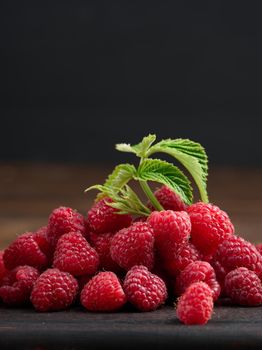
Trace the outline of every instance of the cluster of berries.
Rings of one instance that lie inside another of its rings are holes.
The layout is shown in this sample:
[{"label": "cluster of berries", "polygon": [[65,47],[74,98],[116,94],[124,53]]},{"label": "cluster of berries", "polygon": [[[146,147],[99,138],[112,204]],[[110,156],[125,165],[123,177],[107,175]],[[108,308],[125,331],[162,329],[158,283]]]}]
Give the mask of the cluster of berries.
[{"label": "cluster of berries", "polygon": [[154,194],[165,210],[152,212],[148,218],[133,218],[128,214],[121,215],[110,204],[111,198],[104,198],[95,203],[85,217],[70,208],[62,207],[55,209],[50,215],[48,225],[35,232],[29,232],[21,235],[0,254],[0,297],[5,304],[18,305],[31,302],[36,310],[41,311],[61,310],[68,307],[78,300],[87,310],[95,312],[115,311],[120,309],[128,302],[141,311],[152,311],[164,304],[167,298],[177,298],[176,310],[179,320],[186,324],[204,324],[211,318],[215,301],[220,297],[229,298],[232,304],[255,306],[262,304],[262,263],[261,246],[255,246],[234,234],[234,228],[227,214],[216,206],[200,202],[186,206],[175,193],[164,185]]}]

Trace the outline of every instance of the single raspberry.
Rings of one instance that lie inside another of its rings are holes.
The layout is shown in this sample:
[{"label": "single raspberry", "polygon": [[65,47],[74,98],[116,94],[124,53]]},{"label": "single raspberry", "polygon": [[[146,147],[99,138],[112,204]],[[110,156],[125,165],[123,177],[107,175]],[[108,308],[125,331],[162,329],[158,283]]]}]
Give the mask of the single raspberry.
[{"label": "single raspberry", "polygon": [[43,273],[40,276],[37,280],[33,288],[31,295],[31,301],[36,310],[43,312],[46,311],[60,310],[65,309],[72,304],[77,294],[78,290],[78,284],[75,278],[70,274],[66,272],[62,272],[55,268],[53,269],[48,269]]},{"label": "single raspberry", "polygon": [[206,324],[212,315],[213,309],[213,302],[212,291],[206,283],[202,282],[197,282],[192,284],[187,288],[185,292],[178,300],[176,313],[179,320],[187,325],[192,325],[196,324],[201,325]]},{"label": "single raspberry", "polygon": [[213,254],[215,251],[219,243],[223,241],[228,235],[232,235],[234,232],[234,227],[226,213],[216,206],[214,205],[198,202],[188,207],[187,210],[191,220],[192,226],[191,236],[193,244],[205,255]]},{"label": "single raspberry", "polygon": [[5,304],[14,305],[24,304],[30,300],[30,296],[33,286],[35,282],[39,276],[38,270],[33,267],[29,266],[19,266],[14,269],[8,272],[2,280],[0,290],[0,296]]},{"label": "single raspberry", "polygon": [[212,292],[213,299],[216,300],[219,296],[221,289],[219,283],[217,282],[215,272],[212,266],[208,262],[200,261],[195,261],[186,266],[186,267],[180,274],[176,279],[175,288],[175,293],[179,296],[183,294],[188,287],[192,284],[196,282],[204,282],[211,288]]},{"label": "single raspberry", "polygon": [[[168,187],[164,185],[160,188],[154,192],[154,195],[165,210],[182,211],[186,211],[187,206],[186,205],[182,200],[180,196]],[[149,207],[153,210],[154,210],[152,206]]]},{"label": "single raspberry", "polygon": [[75,210],[68,207],[60,207],[53,210],[50,216],[47,231],[47,236],[50,243],[53,248],[54,249],[59,238],[63,235],[70,232],[79,232],[84,235],[85,234],[86,226],[85,222],[84,217]]},{"label": "single raspberry", "polygon": [[121,308],[126,302],[126,297],[121,285],[116,275],[112,272],[100,272],[95,276],[86,284],[81,293],[80,299],[81,303],[87,310],[91,311],[95,311],[106,312],[115,311]]},{"label": "single raspberry", "polygon": [[138,222],[127,228],[121,230],[113,236],[111,243],[110,251],[112,259],[121,267],[127,270],[136,265],[144,265],[150,269],[152,269],[154,262],[154,240],[153,231],[151,227],[146,223]]},{"label": "single raspberry", "polygon": [[3,279],[7,272],[7,270],[4,264],[3,256],[4,252],[5,251],[0,251],[0,285],[2,280]]},{"label": "single raspberry", "polygon": [[189,215],[184,211],[177,212],[170,210],[166,211],[154,212],[148,217],[148,223],[152,226],[155,238],[156,249],[161,259],[170,260],[173,255],[173,251],[177,251],[177,244],[184,244],[188,241],[191,229],[191,225]]},{"label": "single raspberry", "polygon": [[225,282],[225,292],[227,296],[231,298],[232,301],[236,304],[250,306],[257,306],[262,304],[262,285],[260,280],[258,276],[253,272],[244,267],[240,267],[230,272],[226,275]]},{"label": "single raspberry", "polygon": [[261,255],[262,255],[262,243],[258,244],[255,246],[257,250],[258,250]]},{"label": "single raspberry", "polygon": [[224,240],[218,247],[213,259],[212,264],[218,276],[218,280],[223,280],[223,277],[229,272],[239,267],[245,267],[250,270],[254,271],[258,276],[262,277],[262,257],[255,247],[254,245],[240,237],[233,235]]},{"label": "single raspberry", "polygon": [[54,255],[53,267],[60,269],[59,270],[71,273],[73,276],[77,276],[87,274],[93,275],[97,271],[99,263],[99,258],[97,252],[90,245],[82,235],[81,233],[75,232],[71,232],[61,236],[57,243],[56,249]]},{"label": "single raspberry", "polygon": [[34,233],[28,232],[29,233],[22,234],[5,249],[3,256],[4,263],[7,269],[11,270],[17,266],[26,265],[32,266],[40,269],[46,267],[48,264],[48,259],[46,255],[42,252],[38,245],[36,239],[35,241]]},{"label": "single raspberry", "polygon": [[194,245],[189,242],[184,243],[186,244],[182,244],[172,245],[172,250],[167,251],[166,259],[165,257],[164,260],[164,266],[169,275],[174,277],[178,275],[182,270],[193,261],[200,260],[200,254]]},{"label": "single raspberry", "polygon": [[108,205],[107,203],[111,203],[114,201],[110,198],[106,197],[94,204],[94,206],[89,210],[88,215],[88,220],[91,230],[97,233],[115,232],[125,227],[131,226],[132,219],[130,215],[124,215],[118,214],[118,210]]},{"label": "single raspberry", "polygon": [[128,272],[125,278],[123,286],[125,292],[127,296],[128,301],[135,306],[138,310],[145,311],[151,311],[155,310],[162,305],[165,301],[167,297],[167,291],[166,286],[164,282],[161,278],[156,275],[152,273],[144,266],[141,265],[132,267]]},{"label": "single raspberry", "polygon": [[114,235],[114,234],[110,233],[106,233],[100,234],[90,233],[90,241],[92,245],[97,252],[99,256],[99,259],[100,263],[99,268],[107,271],[111,271],[117,273],[121,271],[122,270],[116,262],[111,258],[110,249],[112,239]]}]

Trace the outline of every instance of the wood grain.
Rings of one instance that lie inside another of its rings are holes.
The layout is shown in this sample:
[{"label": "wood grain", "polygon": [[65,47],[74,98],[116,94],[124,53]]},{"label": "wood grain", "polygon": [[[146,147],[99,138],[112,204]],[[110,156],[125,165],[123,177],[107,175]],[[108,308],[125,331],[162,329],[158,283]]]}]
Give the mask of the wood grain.
[{"label": "wood grain", "polygon": [[[61,205],[70,206],[77,209],[83,213],[89,208],[96,193],[83,194],[84,189],[91,184],[103,182],[108,173],[114,167],[110,165],[71,165],[59,164],[1,163],[0,169],[0,248],[4,248],[17,235],[26,231],[34,230],[47,223],[49,214],[53,208]],[[209,187],[210,200],[220,206],[228,212],[234,223],[238,233],[249,240],[256,242],[262,241],[262,169],[232,168],[224,167],[210,168]]]}]

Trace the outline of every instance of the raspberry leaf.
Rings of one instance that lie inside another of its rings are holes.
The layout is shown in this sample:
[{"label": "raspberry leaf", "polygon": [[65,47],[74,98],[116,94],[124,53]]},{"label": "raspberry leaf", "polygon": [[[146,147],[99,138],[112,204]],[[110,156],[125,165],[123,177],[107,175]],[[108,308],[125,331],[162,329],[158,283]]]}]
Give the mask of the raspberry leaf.
[{"label": "raspberry leaf", "polygon": [[133,165],[129,164],[121,164],[117,166],[116,166],[112,173],[110,174],[104,184],[104,186],[108,187],[112,187],[117,189],[121,189],[124,185],[130,181],[136,173],[136,169]]},{"label": "raspberry leaf", "polygon": [[145,159],[139,166],[137,174],[134,178],[140,181],[152,181],[160,183],[166,185],[176,192],[182,199],[185,203],[190,204],[192,203],[193,196],[191,187],[190,182],[186,176],[184,175],[182,171],[172,164],[162,160],[156,159]]},{"label": "raspberry leaf", "polygon": [[150,148],[147,153],[148,157],[155,153],[159,153],[160,152],[168,154],[172,156],[182,163],[183,165],[189,172],[191,174],[197,185],[203,202],[208,202],[207,186],[208,166],[208,160],[207,155],[204,149],[200,144],[190,140],[186,139],[167,139],[161,141]]},{"label": "raspberry leaf", "polygon": [[132,146],[129,144],[121,143],[123,144],[118,144],[117,143],[116,148],[118,151],[135,153],[138,157],[145,157],[152,144],[153,144],[156,139],[156,135],[152,134],[149,134],[149,135],[143,138],[141,142],[137,144]]},{"label": "raspberry leaf", "polygon": [[142,215],[147,216],[150,214],[150,210],[141,202],[139,198],[136,194],[131,188],[130,186],[126,185],[117,193],[116,192],[112,193],[112,191],[109,195],[114,201],[113,203],[109,203],[107,204],[119,210],[118,214],[127,214]]},{"label": "raspberry leaf", "polygon": [[130,214],[146,216],[150,215],[150,210],[144,205],[134,191],[128,185],[124,185],[121,189],[103,185],[95,185],[86,189],[85,192],[95,189],[100,192],[97,197],[99,200],[105,197],[109,197],[114,201],[106,203],[112,207],[118,209],[118,214]]}]

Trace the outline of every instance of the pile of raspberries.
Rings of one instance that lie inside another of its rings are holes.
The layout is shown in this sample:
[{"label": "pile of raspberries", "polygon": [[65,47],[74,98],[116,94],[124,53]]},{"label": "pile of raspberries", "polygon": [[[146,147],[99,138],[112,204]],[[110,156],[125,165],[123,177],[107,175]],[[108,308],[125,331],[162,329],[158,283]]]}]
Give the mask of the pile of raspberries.
[{"label": "pile of raspberries", "polygon": [[165,210],[161,211],[152,211],[149,217],[133,217],[120,214],[109,204],[113,201],[108,197],[96,201],[85,217],[73,209],[66,207],[60,207],[52,211],[47,225],[34,232],[27,232],[17,237],[4,251],[0,252],[0,298],[4,304],[13,306],[31,303],[38,312],[62,310],[78,302],[90,312],[111,312],[120,310],[127,302],[139,311],[152,311],[162,306],[167,300],[175,301],[177,318],[185,324],[205,324],[212,316],[214,303],[223,298],[233,305],[258,306],[262,304],[262,245],[255,245],[234,234],[234,227],[226,213],[214,205],[200,202],[187,206],[181,201],[180,197],[164,185],[154,193]]}]

